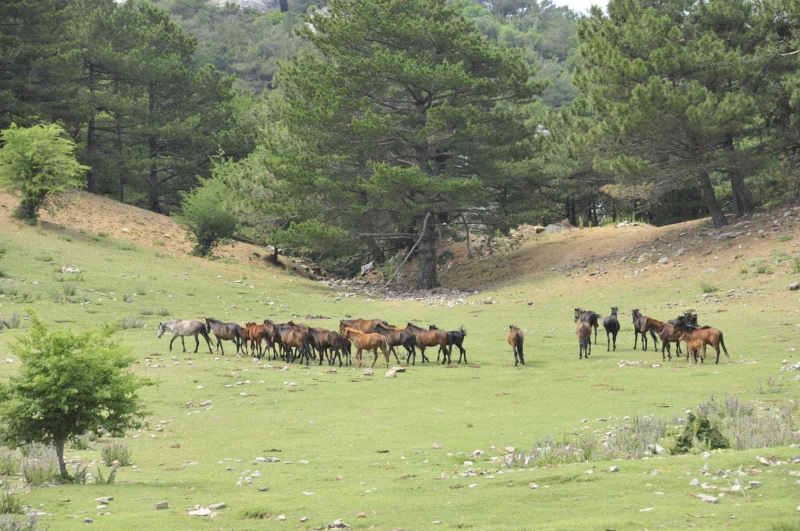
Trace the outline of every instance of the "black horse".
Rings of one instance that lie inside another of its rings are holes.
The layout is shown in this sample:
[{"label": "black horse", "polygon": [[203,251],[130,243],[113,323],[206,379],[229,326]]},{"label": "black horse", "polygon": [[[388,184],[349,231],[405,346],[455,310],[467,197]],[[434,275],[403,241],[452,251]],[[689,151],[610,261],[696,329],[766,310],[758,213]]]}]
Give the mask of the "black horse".
[{"label": "black horse", "polygon": [[[456,330],[447,332],[447,350],[444,354],[447,362],[450,365],[452,349],[455,345],[460,351],[459,355],[458,364],[460,364],[463,357],[464,364],[468,364],[466,350],[462,345],[467,334],[463,326]],[[445,359],[443,359],[441,364],[445,364]],[[431,329],[436,329],[432,324]],[[438,360],[438,354],[437,356],[437,362]]]},{"label": "black horse", "polygon": [[583,321],[588,323],[594,330],[594,344],[598,343],[597,342],[597,333],[599,325],[599,319],[600,315],[593,311],[589,310],[585,310],[581,308],[575,308],[575,322],[579,321]]},{"label": "black horse", "polygon": [[611,344],[613,340],[613,350],[616,351],[616,339],[620,328],[620,324],[618,318],[618,307],[611,307],[611,314],[603,319],[603,324],[607,337],[607,351],[611,351]]}]

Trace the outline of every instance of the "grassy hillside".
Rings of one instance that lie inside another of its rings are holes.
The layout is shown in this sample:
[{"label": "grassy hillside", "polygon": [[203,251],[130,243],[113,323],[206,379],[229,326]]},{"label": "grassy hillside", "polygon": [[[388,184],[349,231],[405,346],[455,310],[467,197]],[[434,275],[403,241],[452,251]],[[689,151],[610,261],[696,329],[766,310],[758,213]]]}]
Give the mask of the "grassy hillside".
[{"label": "grassy hillside", "polygon": [[[356,528],[486,528],[589,529],[694,528],[789,529],[799,525],[797,465],[760,466],[755,456],[793,457],[796,447],[714,452],[707,462],[712,471],[757,466],[761,488],[723,497],[716,506],[692,497],[702,489],[689,485],[706,463],[700,455],[589,463],[522,470],[501,466],[506,447],[527,448],[544,436],[609,430],[634,414],[679,417],[709,397],[733,394],[769,405],[800,398],[797,372],[780,371],[784,360],[798,361],[795,342],[800,321],[797,292],[788,292],[800,240],[792,212],[775,227],[766,215],[735,237],[718,239],[696,224],[670,231],[644,227],[595,229],[526,241],[518,251],[453,269],[444,277],[490,287],[452,307],[418,302],[341,296],[319,283],[230,258],[208,261],[183,255],[163,245],[146,246],[67,227],[27,227],[11,221],[5,211],[0,218],[0,317],[33,309],[45,320],[78,330],[106,322],[126,322],[118,337],[137,358],[136,370],[159,383],[143,392],[151,414],[145,429],[127,436],[135,466],[122,468],[114,485],[36,487],[24,496],[51,529],[78,528],[88,516],[97,528],[205,528],[250,529],[264,525],[319,529],[339,518]],[[344,316],[382,317],[398,324],[411,320],[452,328],[465,325],[470,367],[415,366],[393,380],[379,369],[372,378],[353,368],[304,367],[228,355],[188,354],[167,351],[169,338],[155,338],[159,320],[207,316],[237,321],[290,318],[332,328]],[[690,367],[681,359],[662,363],[660,353],[632,351],[631,308],[666,319],[691,306],[705,322],[723,329],[732,360]],[[621,307],[623,327],[617,352],[606,353],[603,336],[589,360],[578,360],[571,309],[582,305],[604,313],[612,304]],[[527,366],[516,368],[504,335],[512,322],[525,330]],[[0,378],[19,368],[8,347],[25,329],[0,331]],[[226,502],[213,521],[187,515],[187,507]],[[99,462],[101,441],[84,451],[68,449],[68,458],[85,463]],[[97,511],[95,497],[115,496],[107,510]],[[648,241],[658,248],[641,264],[637,260]],[[613,243],[625,230],[634,235],[622,246]],[[730,487],[734,477],[705,480]],[[492,268],[503,274],[500,282],[489,282]],[[62,266],[76,266],[81,273],[59,273]],[[652,264],[664,251],[671,264]],[[169,500],[169,510],[154,510],[160,500]],[[280,462],[257,462],[257,457],[278,457]],[[682,241],[690,242],[676,258]],[[592,240],[592,251],[580,251]]]}]

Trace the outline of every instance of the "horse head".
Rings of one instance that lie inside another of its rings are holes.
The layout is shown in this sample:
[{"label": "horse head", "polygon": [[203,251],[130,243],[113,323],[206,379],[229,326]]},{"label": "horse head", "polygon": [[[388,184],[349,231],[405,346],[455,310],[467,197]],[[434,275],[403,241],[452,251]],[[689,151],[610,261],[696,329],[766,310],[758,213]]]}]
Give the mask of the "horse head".
[{"label": "horse head", "polygon": [[618,308],[619,307],[613,306],[611,308],[611,314],[615,316],[618,314]]},{"label": "horse head", "polygon": [[158,328],[157,337],[160,338],[162,337],[166,329],[166,326],[163,324],[165,323],[159,323]]},{"label": "horse head", "polygon": [[638,308],[632,310],[632,315],[633,323],[635,324],[636,322],[641,316],[639,309]]}]

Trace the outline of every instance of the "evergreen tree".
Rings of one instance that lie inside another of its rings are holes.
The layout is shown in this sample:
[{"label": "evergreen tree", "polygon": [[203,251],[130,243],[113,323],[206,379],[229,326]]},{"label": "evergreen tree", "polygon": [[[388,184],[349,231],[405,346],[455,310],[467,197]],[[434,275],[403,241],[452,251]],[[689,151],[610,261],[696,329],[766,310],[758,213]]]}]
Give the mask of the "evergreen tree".
[{"label": "evergreen tree", "polygon": [[288,63],[279,76],[283,99],[279,108],[280,124],[289,132],[289,140],[277,133],[267,140],[268,152],[274,153],[269,168],[277,179],[287,182],[287,192],[303,197],[306,205],[313,205],[313,218],[325,224],[339,227],[364,240],[379,258],[378,245],[383,238],[401,237],[416,243],[419,271],[417,286],[428,289],[438,285],[436,273],[437,227],[465,209],[484,206],[487,190],[480,177],[497,163],[498,152],[526,133],[513,104],[531,98],[541,86],[531,80],[532,71],[517,53],[486,41],[472,24],[443,0],[332,0],[326,13],[312,14],[303,33],[316,50]]}]

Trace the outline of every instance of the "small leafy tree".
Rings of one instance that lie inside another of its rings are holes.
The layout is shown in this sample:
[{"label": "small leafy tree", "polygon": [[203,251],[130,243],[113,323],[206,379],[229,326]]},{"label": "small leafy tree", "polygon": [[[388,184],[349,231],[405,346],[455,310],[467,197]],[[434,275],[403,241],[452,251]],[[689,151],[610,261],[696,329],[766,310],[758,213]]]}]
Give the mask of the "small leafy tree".
[{"label": "small leafy tree", "polygon": [[201,185],[188,193],[184,194],[182,205],[182,212],[178,219],[196,238],[195,253],[200,256],[207,256],[216,244],[232,237],[238,225],[236,216],[232,212],[225,204],[226,187],[220,179],[212,178],[201,181]]},{"label": "small leafy tree", "polygon": [[67,136],[62,128],[56,124],[38,125],[21,129],[12,123],[10,127],[0,132],[3,146],[0,150],[0,184],[18,190],[22,196],[22,201],[16,212],[18,218],[35,223],[38,211],[43,204],[48,194],[53,194],[82,186],[82,177],[89,167],[80,164],[75,157],[75,143]]},{"label": "small leafy tree", "polygon": [[12,445],[35,442],[53,445],[57,454],[61,477],[68,478],[64,457],[64,446],[67,441],[88,431],[102,430],[112,433],[119,433],[137,426],[144,412],[137,391],[150,382],[128,371],[133,359],[117,344],[110,339],[112,329],[75,333],[59,330],[54,331],[32,314],[29,335],[12,345],[12,350],[24,363],[19,373],[0,386],[0,434],[6,443]]}]

